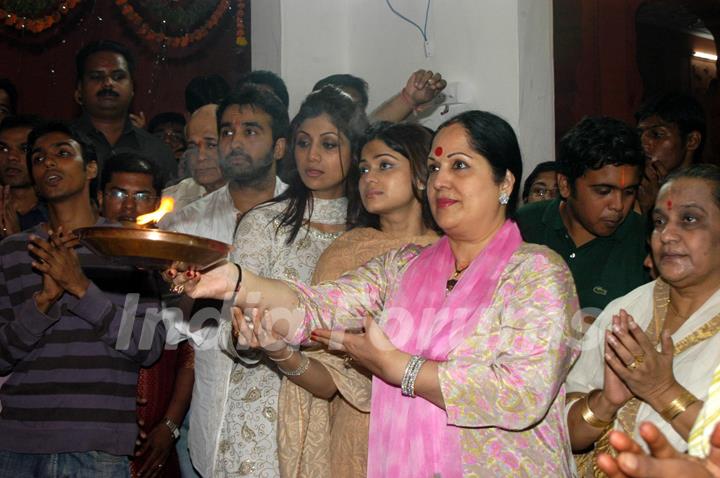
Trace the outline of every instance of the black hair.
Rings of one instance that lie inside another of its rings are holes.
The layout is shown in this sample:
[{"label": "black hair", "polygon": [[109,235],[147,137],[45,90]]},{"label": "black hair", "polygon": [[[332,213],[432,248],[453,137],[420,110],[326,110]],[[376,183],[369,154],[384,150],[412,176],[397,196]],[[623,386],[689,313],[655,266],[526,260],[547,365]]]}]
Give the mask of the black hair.
[{"label": "black hair", "polygon": [[252,108],[259,108],[271,117],[271,124],[274,144],[280,138],[288,138],[289,118],[287,108],[274,94],[254,85],[246,85],[241,88],[232,92],[219,104],[216,114],[218,127],[218,132],[220,129],[222,116],[225,110],[231,106],[236,105],[241,107],[248,106]]},{"label": "black hair", "polygon": [[208,104],[218,104],[230,93],[230,87],[223,77],[217,74],[198,76],[190,80],[185,89],[185,106],[187,111],[191,114],[199,108]]},{"label": "black hair", "polygon": [[186,125],[186,121],[183,115],[179,113],[173,112],[164,112],[156,115],[152,118],[148,124],[147,132],[153,133],[160,125],[168,123],[178,124],[184,127]]},{"label": "black hair", "polygon": [[17,112],[17,107],[18,95],[17,90],[14,84],[10,79],[6,78],[0,78],[0,90],[4,90],[6,92],[10,102],[10,114],[15,115]]},{"label": "black hair", "polygon": [[254,70],[241,76],[236,83],[235,89],[239,89],[247,84],[251,84],[268,87],[287,108],[289,107],[289,94],[285,83],[280,76],[270,71],[264,70]]},{"label": "black hair", "polygon": [[130,50],[120,43],[110,40],[99,40],[86,44],[76,55],[76,66],[77,82],[83,81],[87,60],[90,56],[99,52],[112,52],[123,56],[127,64],[130,77],[134,79],[135,60]]},{"label": "black hair", "polygon": [[463,126],[468,136],[470,146],[478,153],[487,159],[493,172],[493,178],[496,184],[501,184],[509,170],[513,175],[515,180],[506,211],[506,217],[514,218],[518,204],[523,165],[519,145],[515,133],[510,125],[505,120],[494,114],[484,111],[474,110],[461,113],[440,125],[435,134],[437,136],[442,129],[455,124],[459,124]]},{"label": "black hair", "polygon": [[33,115],[18,115],[14,116],[9,116],[3,119],[0,123],[0,132],[5,131],[10,129],[21,128],[30,128],[31,130],[41,124],[43,120],[39,116]]},{"label": "black hair", "polygon": [[163,187],[163,182],[161,176],[158,172],[156,166],[143,155],[134,151],[124,151],[110,157],[105,161],[100,178],[99,190],[104,191],[106,186],[111,180],[114,173],[122,173],[147,174],[152,177],[152,184],[156,194],[161,195]]},{"label": "black hair", "polygon": [[687,135],[696,130],[701,136],[701,141],[693,155],[693,162],[697,163],[701,160],[706,138],[706,116],[702,106],[693,96],[672,92],[659,97],[653,98],[642,105],[635,115],[636,120],[638,123],[652,116],[657,116],[667,123],[676,124],[684,142],[687,142]]},{"label": "black hair", "polygon": [[571,191],[574,193],[576,180],[584,175],[587,170],[597,170],[609,165],[617,166],[624,165],[636,166],[641,173],[645,163],[645,156],[638,131],[620,120],[608,117],[585,117],[560,140],[557,155],[558,172],[567,177]]},{"label": "black hair", "polygon": [[[425,184],[428,176],[427,159],[432,141],[433,131],[419,124],[403,123],[394,123],[382,121],[370,126],[357,145],[354,156],[359,162],[362,150],[369,142],[376,140],[383,142],[386,146],[406,158],[409,162],[411,173],[411,185],[413,194],[422,207],[422,221],[427,228],[437,230],[439,229],[432,216],[427,197],[426,190],[418,189],[418,183]],[[352,188],[352,196],[348,195],[348,227],[372,227],[376,229],[380,229],[379,215],[368,212],[363,205],[358,188]],[[356,172],[353,176],[359,176]]]},{"label": "black hair", "polygon": [[32,168],[32,151],[36,142],[39,138],[48,134],[57,132],[65,134],[78,143],[80,147],[84,165],[86,166],[91,162],[97,162],[96,150],[90,141],[64,121],[50,120],[41,123],[30,131],[27,142],[28,146],[26,159],[30,180],[33,181]]},{"label": "black hair", "polygon": [[684,178],[697,179],[702,179],[711,182],[713,185],[713,191],[712,193],[717,207],[720,208],[720,166],[713,164],[696,164],[688,167],[676,170],[670,173],[661,183],[661,187],[675,180]]},{"label": "black hair", "polygon": [[344,88],[351,88],[356,91],[360,96],[360,102],[364,110],[368,104],[368,83],[363,79],[350,74],[335,74],[326,77],[318,81],[313,87],[313,91],[319,90],[325,86],[334,86],[342,90]]},{"label": "black hair", "polygon": [[557,163],[553,161],[546,161],[538,164],[528,176],[525,181],[522,193],[522,198],[523,202],[527,202],[530,193],[530,189],[532,185],[536,179],[541,173],[548,172],[557,172],[558,168]]},{"label": "black hair", "polygon": [[290,128],[290,146],[287,150],[285,177],[288,187],[285,192],[272,201],[277,202],[289,199],[288,207],[278,216],[280,221],[278,228],[290,227],[291,231],[287,240],[287,244],[292,244],[305,221],[305,212],[307,208],[312,216],[313,200],[312,193],[302,181],[297,166],[294,156],[294,147],[298,130],[301,124],[306,120],[318,117],[324,114],[328,116],[340,135],[344,135],[350,143],[351,159],[350,169],[345,176],[345,187],[347,197],[353,195],[352,189],[357,187],[357,175],[350,174],[353,170],[357,171],[357,162],[354,154],[356,147],[368,125],[368,121],[363,108],[353,102],[349,95],[334,87],[329,86],[308,95],[303,102],[297,115],[293,118]]}]

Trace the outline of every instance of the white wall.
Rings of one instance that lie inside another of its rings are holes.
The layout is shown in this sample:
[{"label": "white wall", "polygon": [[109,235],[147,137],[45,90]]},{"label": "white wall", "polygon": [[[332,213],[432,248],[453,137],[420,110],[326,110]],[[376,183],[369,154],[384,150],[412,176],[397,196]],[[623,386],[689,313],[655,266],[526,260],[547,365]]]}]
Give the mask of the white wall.
[{"label": "white wall", "polygon": [[253,69],[262,70],[269,70],[279,74],[281,70],[282,31],[281,14],[281,0],[262,0],[251,2],[251,60]]},{"label": "white wall", "polygon": [[534,166],[541,162],[554,160],[555,145],[554,82],[553,57],[553,20],[551,0],[519,0],[518,17],[519,33],[519,115],[517,129],[525,166],[524,176],[528,175]]},{"label": "white wall", "polygon": [[[370,85],[370,110],[400,90],[412,72],[420,68],[440,71],[447,80],[461,83],[460,96],[469,104],[452,106],[449,114],[441,117],[438,110],[427,122],[433,126],[455,113],[467,109],[485,109],[496,113],[508,120],[518,133],[528,173],[533,165],[554,157],[554,110],[552,47],[552,0],[432,0],[428,25],[428,37],[432,46],[432,56],[427,59],[419,30],[392,13],[384,0],[254,0],[252,4],[252,46],[253,68],[266,68],[278,72],[287,82],[291,98],[291,114],[296,111],[302,99],[318,79],[333,73],[351,73],[365,78]],[[426,2],[421,0],[390,0],[396,9],[422,26],[424,21]]]}]

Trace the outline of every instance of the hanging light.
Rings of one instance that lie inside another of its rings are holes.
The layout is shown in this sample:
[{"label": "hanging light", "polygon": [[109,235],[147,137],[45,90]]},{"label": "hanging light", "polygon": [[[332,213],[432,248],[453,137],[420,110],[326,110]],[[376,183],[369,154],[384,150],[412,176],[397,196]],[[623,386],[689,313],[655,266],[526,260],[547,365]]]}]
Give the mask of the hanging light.
[{"label": "hanging light", "polygon": [[718,57],[716,54],[714,54],[703,52],[697,51],[693,51],[693,57],[711,61],[717,61]]}]

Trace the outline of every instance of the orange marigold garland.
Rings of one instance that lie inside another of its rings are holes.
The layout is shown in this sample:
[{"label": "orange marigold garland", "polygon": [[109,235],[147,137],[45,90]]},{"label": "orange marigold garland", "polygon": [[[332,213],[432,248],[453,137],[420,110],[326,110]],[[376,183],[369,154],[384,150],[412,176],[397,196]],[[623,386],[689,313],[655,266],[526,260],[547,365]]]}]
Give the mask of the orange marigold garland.
[{"label": "orange marigold garland", "polygon": [[209,31],[216,27],[222,17],[228,9],[230,5],[230,0],[220,0],[217,6],[206,22],[201,26],[193,31],[180,36],[171,36],[164,33],[155,31],[135,10],[128,0],[115,0],[116,5],[120,8],[122,14],[129,22],[139,36],[149,42],[154,42],[177,48],[186,47],[190,44],[200,41],[208,35]]},{"label": "orange marigold garland", "polygon": [[0,9],[0,21],[6,25],[21,31],[29,31],[33,33],[39,33],[44,31],[61,21],[62,17],[67,14],[79,4],[81,0],[66,0],[61,2],[56,10],[48,13],[48,14],[38,18],[29,18],[4,9]]},{"label": "orange marigold garland", "polygon": [[236,45],[240,47],[244,47],[248,45],[248,41],[246,35],[244,21],[245,8],[245,4],[244,0],[237,0],[236,5]]}]

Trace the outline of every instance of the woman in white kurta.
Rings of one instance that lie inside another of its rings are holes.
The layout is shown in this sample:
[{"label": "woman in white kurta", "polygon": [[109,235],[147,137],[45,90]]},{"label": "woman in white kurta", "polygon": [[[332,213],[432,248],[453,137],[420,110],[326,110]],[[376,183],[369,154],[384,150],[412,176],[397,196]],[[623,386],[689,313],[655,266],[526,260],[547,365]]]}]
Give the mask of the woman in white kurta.
[{"label": "woman in white kurta", "polygon": [[[366,123],[364,112],[353,103],[349,96],[334,88],[327,88],[308,95],[291,125],[291,149],[294,161],[287,167],[288,190],[279,197],[248,212],[239,223],[235,236],[235,248],[230,257],[257,274],[285,280],[310,280],[317,260],[326,247],[346,229],[347,204],[346,187],[351,166],[351,151],[364,130]],[[226,475],[269,477],[279,476],[277,449],[277,406],[281,376],[276,364],[265,355],[236,349],[232,339],[230,322],[220,324],[219,339],[222,347],[237,360],[231,375],[215,470]]]},{"label": "woman in white kurta", "polygon": [[638,425],[647,420],[659,427],[677,449],[685,452],[690,431],[706,396],[715,368],[720,360],[720,224],[719,179],[707,179],[707,167],[699,166],[669,176],[659,193],[653,214],[654,227],[651,239],[653,258],[660,275],[656,281],[645,285],[610,303],[585,335],[581,356],[567,379],[567,391],[577,399],[568,406],[568,425],[574,452],[593,450],[593,454],[580,461],[583,476],[599,474],[593,458],[599,452],[609,452],[607,429],[624,430],[639,442]]}]

